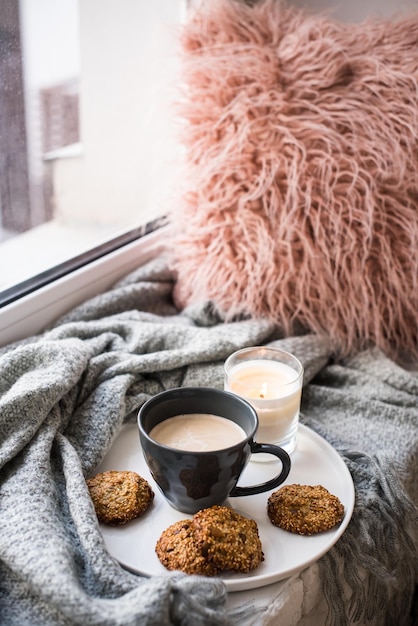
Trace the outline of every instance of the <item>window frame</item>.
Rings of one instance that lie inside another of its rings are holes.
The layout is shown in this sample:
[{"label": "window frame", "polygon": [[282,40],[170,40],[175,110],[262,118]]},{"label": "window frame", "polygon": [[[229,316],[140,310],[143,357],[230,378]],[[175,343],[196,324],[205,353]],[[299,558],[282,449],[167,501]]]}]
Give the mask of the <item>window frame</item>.
[{"label": "window frame", "polygon": [[[106,244],[97,247],[23,283],[34,281],[33,285],[26,285],[27,292],[17,295],[9,294],[9,300],[0,307],[0,348],[41,332],[61,316],[84,301],[109,289],[116,281],[163,252],[168,235],[169,225],[157,221],[152,222],[111,240]],[[26,286],[22,283],[15,287],[23,291]]]}]

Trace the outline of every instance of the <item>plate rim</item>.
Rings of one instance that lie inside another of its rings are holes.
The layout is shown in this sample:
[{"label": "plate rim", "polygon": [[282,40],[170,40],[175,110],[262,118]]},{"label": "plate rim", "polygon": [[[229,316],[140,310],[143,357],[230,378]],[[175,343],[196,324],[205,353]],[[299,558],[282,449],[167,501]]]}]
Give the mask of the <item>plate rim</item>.
[{"label": "plate rim", "polygon": [[[281,572],[266,572],[262,574],[248,576],[237,573],[217,576],[224,582],[228,592],[244,591],[261,587],[284,580],[300,572],[316,562],[333,547],[345,531],[352,517],[355,501],[355,489],[352,477],[343,458],[333,446],[314,430],[304,424],[300,423],[298,428],[306,437],[309,442],[313,440],[316,444],[326,448],[327,452],[332,455],[333,461],[339,464],[345,482],[346,498],[344,516],[343,520],[330,536],[330,540],[323,545],[321,549],[309,558],[298,564]],[[111,532],[108,528],[115,529],[99,522],[99,527],[107,550],[112,557],[116,559],[123,568],[137,575],[148,577],[169,575],[174,572],[168,571],[155,572],[143,570],[134,567],[116,554],[109,543]],[[118,439],[128,428],[137,430],[137,425],[133,423],[128,423],[123,425],[108,451],[93,473],[95,474],[106,469],[106,460]],[[150,475],[145,477],[152,482],[153,491],[164,501],[164,498]],[[175,513],[189,518],[193,516],[186,514],[182,514],[177,511]],[[141,453],[141,448],[138,434],[138,451]],[[232,498],[228,501],[234,500],[238,501],[244,498]],[[292,484],[287,478],[284,484]],[[116,527],[122,532],[125,527]],[[265,492],[266,496],[271,492]],[[145,465],[142,454],[142,460]]]}]

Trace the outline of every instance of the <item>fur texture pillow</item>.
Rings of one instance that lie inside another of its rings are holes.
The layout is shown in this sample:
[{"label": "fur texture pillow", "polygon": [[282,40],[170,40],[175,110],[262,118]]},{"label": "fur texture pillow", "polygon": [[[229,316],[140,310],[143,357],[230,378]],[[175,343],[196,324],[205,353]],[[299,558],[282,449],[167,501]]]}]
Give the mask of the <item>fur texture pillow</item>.
[{"label": "fur texture pillow", "polygon": [[360,25],[342,24],[323,16],[314,16],[269,0],[251,6],[235,0],[213,0],[197,4],[182,32],[183,93],[179,103],[186,163],[181,199],[170,215],[175,234],[171,257],[178,276],[174,295],[181,306],[211,298],[226,320],[241,315],[275,320],[288,335],[300,327],[330,336],[341,356],[373,343],[394,357],[405,351],[418,355],[418,14],[393,21],[369,21]]}]

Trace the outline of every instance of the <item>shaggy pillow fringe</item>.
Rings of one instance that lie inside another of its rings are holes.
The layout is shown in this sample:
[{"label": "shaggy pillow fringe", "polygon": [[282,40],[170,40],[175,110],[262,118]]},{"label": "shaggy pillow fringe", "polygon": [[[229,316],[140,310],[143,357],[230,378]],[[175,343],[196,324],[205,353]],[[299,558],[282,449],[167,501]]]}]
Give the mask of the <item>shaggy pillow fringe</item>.
[{"label": "shaggy pillow fringe", "polygon": [[342,356],[373,343],[394,357],[406,352],[418,356],[418,14],[390,21],[370,21],[357,25],[341,24],[323,16],[313,16],[271,0],[251,6],[232,0],[213,0],[197,4],[182,32],[183,92],[178,104],[183,123],[181,139],[185,147],[185,170],[180,202],[170,215],[175,232],[172,249],[172,261],[178,277],[175,293],[180,306],[209,298],[228,320],[240,315],[273,319],[288,335],[301,327],[330,336]]}]

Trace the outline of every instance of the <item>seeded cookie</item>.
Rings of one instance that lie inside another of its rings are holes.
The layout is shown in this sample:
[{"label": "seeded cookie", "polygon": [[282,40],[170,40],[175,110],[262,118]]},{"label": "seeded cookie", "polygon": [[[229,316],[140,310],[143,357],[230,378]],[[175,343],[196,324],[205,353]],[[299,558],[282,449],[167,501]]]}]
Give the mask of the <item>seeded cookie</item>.
[{"label": "seeded cookie", "polygon": [[256,568],[264,559],[256,522],[243,516],[230,508],[216,505],[196,513],[193,518],[194,533],[201,553],[220,570],[230,570],[242,572],[248,572]]},{"label": "seeded cookie", "polygon": [[344,507],[339,498],[320,485],[313,486],[307,485],[293,484],[284,486],[269,496],[267,504],[267,513],[272,524],[290,532],[305,535],[311,535],[331,529],[342,520],[344,513]]},{"label": "seeded cookie", "polygon": [[113,525],[123,524],[143,514],[151,503],[154,497],[154,493],[146,480],[133,471],[122,471],[110,470],[98,474],[87,480],[90,495],[100,522]]},{"label": "seeded cookie", "polygon": [[189,574],[193,574],[209,576],[216,575],[219,571],[217,567],[203,556],[198,547],[195,539],[193,521],[188,519],[177,522],[165,529],[156,543],[155,551],[161,563],[169,570],[179,570]]}]

